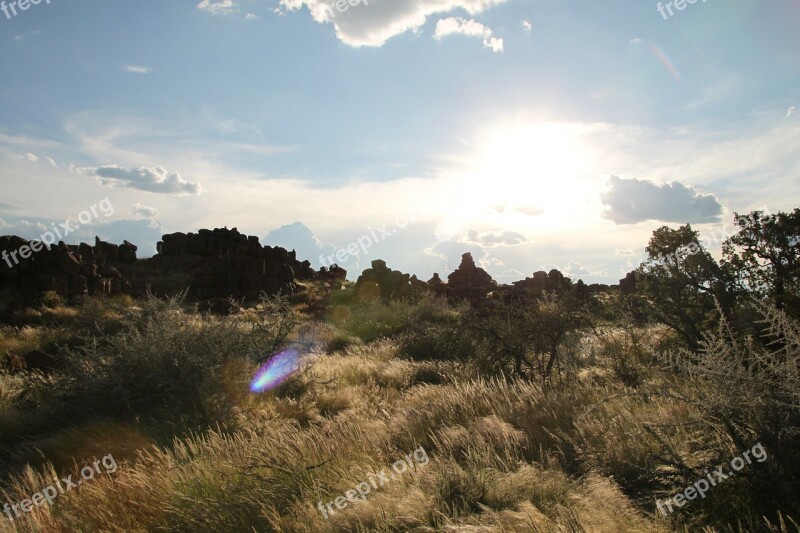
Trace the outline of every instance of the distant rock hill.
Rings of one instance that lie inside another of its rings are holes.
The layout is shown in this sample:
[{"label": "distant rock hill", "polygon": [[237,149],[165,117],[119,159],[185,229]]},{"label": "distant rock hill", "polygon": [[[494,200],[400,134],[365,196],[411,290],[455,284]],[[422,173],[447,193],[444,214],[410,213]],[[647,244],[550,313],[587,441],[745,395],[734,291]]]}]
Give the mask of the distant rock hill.
[{"label": "distant rock hill", "polygon": [[51,291],[63,296],[70,296],[78,294],[106,295],[130,292],[131,287],[118,268],[136,262],[136,246],[126,241],[120,246],[104,242],[97,238],[94,247],[84,243],[77,245],[67,245],[62,242],[47,249],[35,243],[16,236],[1,236],[0,241],[0,256],[12,259],[0,261],[0,289],[27,294],[33,294]]},{"label": "distant rock hill", "polygon": [[[319,279],[343,283],[348,272],[337,266],[314,270],[308,260],[300,261],[295,252],[279,246],[263,246],[257,237],[241,234],[237,229],[217,228],[213,230],[202,229],[195,233],[175,233],[164,235],[157,247],[158,253],[150,259],[136,259],[137,247],[126,241],[119,246],[96,239],[93,246],[83,243],[77,246],[61,243],[48,249],[39,246],[18,263],[0,260],[0,293],[33,296],[50,290],[61,296],[128,294],[141,297],[149,290],[158,295],[175,294],[188,288],[190,300],[206,301],[230,298],[256,300],[261,294],[294,293],[303,289],[302,281]],[[416,289],[425,289],[444,296],[476,302],[482,301],[491,293],[530,301],[548,293],[577,290],[582,293],[602,292],[618,288],[598,285],[587,286],[580,280],[575,284],[557,270],[534,273],[532,277],[506,285],[500,285],[483,269],[477,266],[471,254],[465,253],[458,268],[448,276],[446,284],[436,273],[427,283],[414,276],[390,269],[383,260],[372,261],[371,268],[365,270],[356,283],[356,293],[368,299],[379,298],[386,300],[409,296]],[[1,236],[0,241],[0,256],[14,252],[20,257],[19,250],[34,243],[16,236]],[[636,277],[631,272],[618,287],[625,292],[632,292]],[[304,232],[298,225],[292,230]]]},{"label": "distant rock hill", "polygon": [[[173,294],[189,287],[189,298],[197,300],[232,297],[256,300],[263,291],[269,294],[297,292],[301,288],[298,281],[322,278],[344,280],[347,272],[335,266],[314,271],[308,261],[299,261],[294,251],[290,252],[281,247],[261,246],[258,237],[242,235],[237,229],[218,228],[213,230],[202,229],[195,233],[176,233],[164,235],[158,245],[158,254],[148,259],[136,259],[137,247],[127,242],[119,246],[96,239],[95,246],[83,244],[76,246],[61,243],[48,249],[42,248],[16,264],[4,261],[0,264],[0,290],[28,295],[51,291],[65,297],[87,294],[108,295],[122,293],[140,296],[149,289],[158,294]],[[34,243],[15,236],[0,237],[0,255],[4,250],[9,254]]]},{"label": "distant rock hill", "polygon": [[[390,269],[383,260],[373,260],[371,268],[364,270],[356,283],[356,295],[359,300],[380,298],[386,300],[401,298],[410,295],[415,288],[427,290],[450,299],[467,300],[474,306],[482,306],[491,295],[498,298],[510,298],[517,301],[531,302],[541,298],[546,293],[557,294],[570,293],[582,300],[592,294],[612,290],[618,287],[597,284],[588,286],[580,279],[576,283],[554,268],[548,273],[541,271],[535,272],[532,276],[508,285],[500,285],[483,269],[476,265],[471,253],[465,253],[458,268],[448,276],[448,282],[444,283],[437,272],[426,282],[419,281],[416,277]],[[630,292],[630,287],[636,280],[632,272],[620,282],[622,290]]]}]

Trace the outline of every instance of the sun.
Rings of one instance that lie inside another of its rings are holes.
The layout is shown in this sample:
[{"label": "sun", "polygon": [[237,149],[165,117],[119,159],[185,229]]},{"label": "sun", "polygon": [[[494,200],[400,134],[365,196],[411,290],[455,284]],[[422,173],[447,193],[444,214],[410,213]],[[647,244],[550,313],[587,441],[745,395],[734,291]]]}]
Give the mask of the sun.
[{"label": "sun", "polygon": [[590,143],[591,133],[594,128],[590,125],[547,121],[507,121],[485,129],[477,136],[472,154],[464,163],[463,171],[451,178],[452,201],[445,209],[444,233],[455,233],[460,228],[477,225],[483,218],[489,218],[494,222],[484,221],[490,224],[499,224],[522,230],[520,225],[557,224],[563,229],[579,227],[588,215],[585,203],[593,193],[597,199],[600,192],[600,184],[592,167],[593,153]]}]

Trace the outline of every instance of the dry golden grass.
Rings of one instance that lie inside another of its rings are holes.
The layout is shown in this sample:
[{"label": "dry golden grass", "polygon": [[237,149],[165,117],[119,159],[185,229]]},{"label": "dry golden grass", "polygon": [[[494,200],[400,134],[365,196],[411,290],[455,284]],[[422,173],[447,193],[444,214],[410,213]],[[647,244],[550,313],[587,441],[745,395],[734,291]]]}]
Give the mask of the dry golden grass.
[{"label": "dry golden grass", "polygon": [[[672,381],[662,375],[641,374],[660,387],[669,387],[671,394],[647,395],[623,385],[604,364],[607,353],[580,354],[597,366],[585,368],[563,383],[549,386],[519,380],[481,379],[456,362],[413,361],[399,358],[396,342],[384,339],[367,345],[353,345],[333,354],[312,351],[309,366],[272,392],[252,395],[247,386],[258,365],[243,359],[226,360],[214,375],[219,382],[201,406],[214,420],[213,428],[157,446],[134,425],[98,420],[53,432],[35,441],[51,463],[40,469],[28,468],[0,494],[14,503],[52,484],[57,468],[69,470],[69,459],[80,465],[110,452],[120,463],[117,473],[101,476],[58,498],[52,508],[42,508],[14,523],[0,516],[0,531],[88,532],[203,531],[347,532],[649,532],[701,530],[700,518],[683,522],[658,516],[652,499],[685,484],[683,469],[712,464],[730,445],[696,407],[680,398],[705,385],[696,380]],[[316,503],[329,502],[421,446],[431,458],[325,520]],[[252,312],[236,318],[182,317],[178,322],[189,333],[209,331],[224,340],[226,331],[246,333],[258,317]],[[26,386],[23,379],[0,376],[0,413],[8,419],[8,407]],[[337,335],[328,326],[315,326],[324,345]],[[40,335],[33,329],[5,342],[23,343]],[[608,346],[628,351],[625,339],[616,337]],[[633,360],[642,355],[626,351]],[[790,531],[790,524],[775,531]]]}]

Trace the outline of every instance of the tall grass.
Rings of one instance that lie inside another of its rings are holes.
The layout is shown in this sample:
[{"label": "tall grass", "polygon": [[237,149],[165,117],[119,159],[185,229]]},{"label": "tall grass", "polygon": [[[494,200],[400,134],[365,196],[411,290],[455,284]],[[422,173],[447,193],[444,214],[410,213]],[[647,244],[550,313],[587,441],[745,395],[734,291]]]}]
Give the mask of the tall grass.
[{"label": "tall grass", "polygon": [[[459,313],[442,302],[401,302],[369,315],[367,306],[332,326],[316,329],[307,323],[291,338],[304,341],[312,330],[326,342],[338,335],[359,335],[368,342],[325,354],[320,346],[309,347],[304,367],[274,391],[252,394],[248,382],[280,329],[274,305],[253,309],[232,317],[200,316],[176,300],[151,299],[121,310],[117,322],[66,352],[70,365],[50,378],[0,374],[0,446],[3,450],[0,496],[12,503],[28,497],[92,458],[112,453],[121,466],[115,474],[96,478],[19,521],[0,520],[0,531],[274,531],[278,532],[449,531],[623,532],[628,531],[789,531],[799,510],[790,497],[796,486],[792,400],[783,390],[793,384],[794,324],[775,314],[769,318],[782,340],[774,350],[732,368],[730,354],[720,339],[709,338],[706,352],[691,356],[706,373],[646,365],[657,332],[585,333],[585,342],[576,342],[570,377],[545,384],[501,376],[486,378],[461,361],[407,356],[407,338],[396,333],[414,331],[427,335]],[[753,466],[668,518],[658,515],[653,500],[674,494],[739,451],[732,430],[741,438],[769,437],[776,419],[786,423],[767,448],[771,460]],[[431,459],[325,519],[316,504],[330,502],[421,445]],[[734,379],[720,387],[713,377],[721,371],[781,387],[738,388]],[[726,410],[737,394],[752,401]]]}]

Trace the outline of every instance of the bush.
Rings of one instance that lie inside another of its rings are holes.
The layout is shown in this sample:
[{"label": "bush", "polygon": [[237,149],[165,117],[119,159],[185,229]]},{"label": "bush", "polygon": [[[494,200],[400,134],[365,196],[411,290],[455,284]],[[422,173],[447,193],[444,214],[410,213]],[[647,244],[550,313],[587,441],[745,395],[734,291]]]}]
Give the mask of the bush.
[{"label": "bush", "polygon": [[41,295],[40,302],[43,306],[52,307],[58,307],[66,305],[66,300],[60,295],[53,291],[46,291]]},{"label": "bush", "polygon": [[208,405],[225,396],[219,373],[223,363],[237,361],[254,363],[273,353],[285,340],[292,329],[292,322],[284,315],[292,311],[282,302],[272,299],[264,300],[258,320],[244,323],[225,318],[188,314],[182,311],[180,296],[163,300],[150,295],[140,307],[128,309],[120,321],[123,328],[114,334],[89,340],[83,347],[69,351],[70,369],[68,373],[66,397],[113,414],[140,413],[154,408],[165,409],[171,412],[200,415],[207,422],[214,421],[207,409]]},{"label": "bush", "polygon": [[413,324],[400,338],[400,355],[406,357],[419,360],[458,360],[465,361],[471,358],[475,353],[475,346],[469,334],[467,321],[460,316],[456,316],[449,320],[440,322],[421,322]]},{"label": "bush", "polygon": [[360,338],[367,343],[380,338],[396,336],[410,329],[413,325],[425,322],[439,322],[448,320],[454,312],[445,299],[436,297],[428,293],[422,293],[408,299],[396,300],[384,303],[378,301],[370,303],[354,303],[349,305],[341,304],[332,310],[333,318],[347,334]]}]

